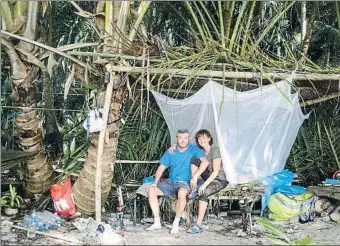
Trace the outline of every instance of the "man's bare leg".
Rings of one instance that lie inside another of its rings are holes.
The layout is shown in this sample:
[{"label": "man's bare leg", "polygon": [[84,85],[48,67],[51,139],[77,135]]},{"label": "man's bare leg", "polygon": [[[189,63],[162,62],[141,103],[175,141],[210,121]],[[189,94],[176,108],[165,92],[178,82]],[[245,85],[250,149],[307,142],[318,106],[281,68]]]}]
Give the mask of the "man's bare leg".
[{"label": "man's bare leg", "polygon": [[[192,164],[191,165],[191,175],[193,176],[198,169],[198,167],[196,165]],[[175,203],[176,211],[178,211],[178,200],[176,200]],[[182,215],[179,217],[183,217],[183,212]],[[183,211],[184,213],[184,208]],[[185,206],[184,207],[185,209]]]},{"label": "man's bare leg", "polygon": [[186,198],[188,194],[188,190],[185,188],[180,188],[178,191],[178,199],[176,209],[176,215],[175,219],[173,223],[173,226],[170,233],[174,234],[179,232],[179,222],[182,215],[184,211],[186,204],[187,201]]},{"label": "man's bare leg", "polygon": [[161,229],[161,225],[159,213],[159,207],[158,196],[164,196],[164,194],[160,189],[155,186],[150,186],[148,192],[148,198],[150,206],[154,216],[154,223],[149,228],[145,229],[150,231],[154,230]]}]

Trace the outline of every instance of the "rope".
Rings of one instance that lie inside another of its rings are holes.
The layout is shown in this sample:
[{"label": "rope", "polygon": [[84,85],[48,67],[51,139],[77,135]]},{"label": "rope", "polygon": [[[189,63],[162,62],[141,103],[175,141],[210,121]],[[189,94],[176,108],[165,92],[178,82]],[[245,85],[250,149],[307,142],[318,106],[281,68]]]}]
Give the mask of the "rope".
[{"label": "rope", "polygon": [[60,111],[77,112],[88,112],[88,110],[80,110],[64,109],[52,109],[40,107],[29,107],[13,106],[1,106],[1,108],[5,108],[18,109],[35,109],[39,110],[56,111]]}]

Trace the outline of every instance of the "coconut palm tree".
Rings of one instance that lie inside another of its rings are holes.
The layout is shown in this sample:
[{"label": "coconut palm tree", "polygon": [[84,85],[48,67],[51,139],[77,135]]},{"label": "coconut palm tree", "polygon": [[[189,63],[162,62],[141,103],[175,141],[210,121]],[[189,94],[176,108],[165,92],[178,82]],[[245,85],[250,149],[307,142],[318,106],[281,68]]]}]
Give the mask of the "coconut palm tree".
[{"label": "coconut palm tree", "polygon": [[[37,112],[35,79],[36,79],[39,67],[34,65],[38,59],[36,59],[37,48],[29,43],[16,39],[12,39],[2,36],[1,41],[1,46],[5,51],[10,61],[11,68],[10,75],[13,84],[12,99],[18,113],[15,118],[16,130],[19,137],[20,145],[25,152],[35,152],[42,150],[43,131],[41,125],[41,121],[38,117]],[[13,34],[17,34],[26,39],[33,40],[37,40],[37,23],[39,2],[35,1],[28,2],[26,1],[1,1],[0,3],[2,18],[2,29]],[[25,189],[28,196],[41,193],[49,189],[53,181],[54,174],[51,166],[46,156],[40,153],[38,153],[27,162],[25,174]]]},{"label": "coconut palm tree", "polygon": [[[120,75],[110,71],[110,66],[116,63],[113,61],[108,61],[102,64],[107,68],[113,86],[106,93],[106,97],[110,100],[107,115],[103,117],[105,122],[107,119],[108,125],[105,134],[105,140],[98,134],[92,134],[91,139],[91,145],[89,148],[85,164],[73,186],[73,192],[78,211],[85,215],[91,215],[95,212],[96,204],[95,193],[97,163],[98,156],[101,156],[99,163],[101,170],[101,186],[100,205],[105,202],[111,189],[113,174],[112,166],[115,162],[116,158],[116,153],[119,135],[119,127],[120,111],[124,96],[125,87]],[[132,25],[128,25],[128,19],[131,15],[130,2],[113,2],[108,1],[104,2],[99,2],[97,8],[97,17],[96,21],[98,29],[101,30],[103,43],[103,52],[112,53],[121,53],[122,49],[133,42],[138,29],[149,6],[150,2],[143,1],[139,4],[138,9],[135,13],[135,19],[132,23]],[[97,105],[99,107],[106,107],[101,100]],[[99,14],[105,13],[104,20]],[[101,153],[101,149],[99,145],[103,145]]]}]

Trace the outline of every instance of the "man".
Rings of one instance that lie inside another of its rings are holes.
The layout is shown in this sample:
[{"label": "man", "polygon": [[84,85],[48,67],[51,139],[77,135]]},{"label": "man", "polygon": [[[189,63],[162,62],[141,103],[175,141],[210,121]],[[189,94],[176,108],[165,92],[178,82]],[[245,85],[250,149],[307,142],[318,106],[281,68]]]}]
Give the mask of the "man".
[{"label": "man", "polygon": [[[149,187],[148,194],[149,201],[154,217],[154,224],[145,230],[154,230],[161,229],[161,225],[159,213],[159,209],[158,196],[164,196],[169,197],[177,193],[178,201],[176,207],[176,214],[171,231],[172,234],[177,233],[179,231],[178,227],[180,219],[184,211],[187,200],[186,199],[187,195],[190,193],[191,189],[196,187],[198,178],[204,171],[208,167],[209,163],[203,151],[195,145],[189,144],[189,131],[185,129],[178,131],[176,136],[177,148],[172,154],[168,151],[164,154],[160,160],[160,164],[155,174],[155,182]],[[192,157],[196,157],[201,160],[201,164],[199,168],[192,177],[191,172],[191,161]],[[158,183],[164,171],[168,166],[170,169],[169,178],[164,182]]]}]

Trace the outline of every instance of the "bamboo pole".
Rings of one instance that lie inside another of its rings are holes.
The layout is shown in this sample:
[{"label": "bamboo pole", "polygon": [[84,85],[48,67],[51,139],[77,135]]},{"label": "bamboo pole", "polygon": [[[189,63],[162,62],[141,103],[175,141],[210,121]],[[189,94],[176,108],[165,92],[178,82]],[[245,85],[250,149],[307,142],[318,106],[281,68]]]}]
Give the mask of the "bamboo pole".
[{"label": "bamboo pole", "polygon": [[107,70],[110,74],[110,80],[106,88],[106,91],[104,105],[103,119],[104,125],[104,129],[100,132],[99,137],[98,143],[97,162],[96,167],[95,190],[95,212],[96,220],[99,224],[101,221],[101,186],[102,164],[102,157],[104,150],[104,142],[106,131],[108,119],[109,110],[113,91],[115,75],[115,72],[112,72],[111,68],[111,64],[107,64],[106,67]]},{"label": "bamboo pole", "polygon": [[[202,70],[194,73],[198,76],[210,78],[240,79],[253,79],[262,78],[264,79],[268,77],[274,80],[280,80],[288,78],[289,76],[293,76],[294,81],[340,81],[340,74],[322,74],[310,73],[306,74],[278,73],[266,73],[240,72],[234,72],[228,71],[224,72],[222,71]],[[192,75],[193,71],[189,69],[179,69],[171,68],[164,70],[164,68],[144,67],[146,68],[140,67],[112,66],[112,71],[119,72],[138,73],[142,73],[144,69],[147,69],[150,74],[162,74],[181,75],[187,76]]]},{"label": "bamboo pole", "polygon": [[328,100],[338,97],[340,97],[340,93],[334,93],[323,97],[315,99],[313,99],[303,102],[300,103],[300,107],[310,106],[311,105],[322,102]]},{"label": "bamboo pole", "polygon": [[[122,58],[127,60],[131,60],[142,61],[144,57],[140,56],[135,56],[120,54],[103,53],[93,52],[87,52],[75,51],[71,51],[67,53],[70,55],[77,56],[96,56],[106,58]],[[164,62],[164,60],[160,59],[150,59],[151,62]]]}]

